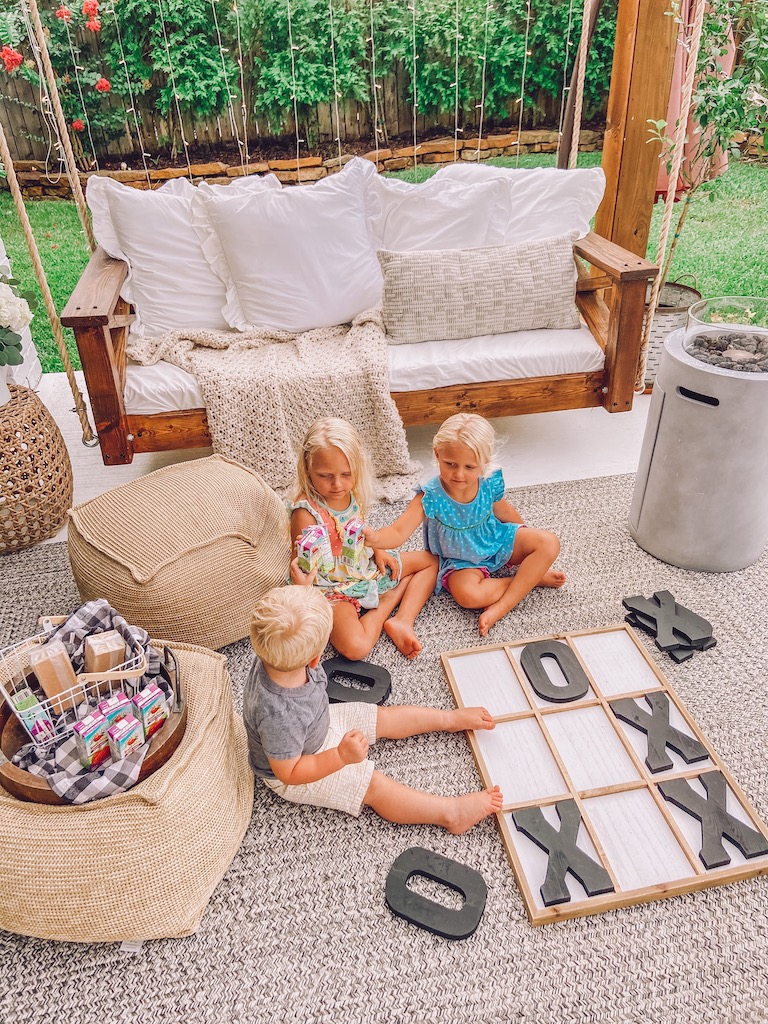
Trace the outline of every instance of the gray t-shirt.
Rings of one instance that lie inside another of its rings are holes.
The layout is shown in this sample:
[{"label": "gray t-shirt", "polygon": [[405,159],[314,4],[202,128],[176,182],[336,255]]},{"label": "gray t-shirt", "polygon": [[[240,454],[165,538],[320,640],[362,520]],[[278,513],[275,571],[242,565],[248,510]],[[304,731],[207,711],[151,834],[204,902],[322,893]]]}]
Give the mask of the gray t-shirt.
[{"label": "gray t-shirt", "polygon": [[250,765],[258,776],[275,778],[267,759],[286,760],[317,751],[325,740],[329,729],[329,704],[326,687],[327,677],[321,665],[314,669],[307,668],[307,682],[300,687],[290,688],[281,686],[270,679],[261,661],[255,657],[243,690],[243,714],[248,740]]}]

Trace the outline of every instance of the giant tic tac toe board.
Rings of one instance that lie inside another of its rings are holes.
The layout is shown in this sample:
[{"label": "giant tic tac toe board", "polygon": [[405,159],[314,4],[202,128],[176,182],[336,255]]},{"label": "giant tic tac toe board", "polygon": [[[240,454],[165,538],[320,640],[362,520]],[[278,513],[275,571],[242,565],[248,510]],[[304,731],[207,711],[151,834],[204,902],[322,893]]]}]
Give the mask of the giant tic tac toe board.
[{"label": "giant tic tac toe board", "polygon": [[442,663],[458,705],[483,705],[496,717],[496,729],[469,733],[473,753],[486,785],[500,785],[505,801],[497,819],[532,925],[589,914],[768,873],[768,831],[664,677],[645,653],[630,626],[621,625],[442,654]]}]

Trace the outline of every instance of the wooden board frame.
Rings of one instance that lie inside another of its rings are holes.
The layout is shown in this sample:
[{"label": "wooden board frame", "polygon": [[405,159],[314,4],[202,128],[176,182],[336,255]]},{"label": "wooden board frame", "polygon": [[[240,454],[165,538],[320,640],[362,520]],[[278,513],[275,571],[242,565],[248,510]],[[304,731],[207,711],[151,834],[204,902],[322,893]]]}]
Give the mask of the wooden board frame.
[{"label": "wooden board frame", "polygon": [[[453,658],[503,650],[529,704],[528,709],[495,716],[496,723],[529,720],[537,723],[566,785],[568,791],[538,799],[506,802],[496,816],[505,848],[522,895],[530,924],[538,925],[682,894],[747,878],[768,874],[768,854],[757,856],[742,863],[707,869],[679,826],[678,817],[658,789],[658,783],[674,779],[693,779],[714,771],[722,773],[728,788],[753,828],[768,842],[768,831],[740,788],[663,674],[648,655],[631,627],[623,624],[595,629],[561,633],[518,640],[510,643],[441,653],[442,665],[457,706],[465,706],[451,663]],[[533,893],[544,877],[531,880],[527,875],[515,844],[510,812],[526,807],[546,807],[568,798],[575,800],[591,844],[610,875],[614,886],[614,892],[574,899],[551,906],[540,906]],[[633,889],[621,888],[584,805],[585,800],[600,796],[627,792],[641,789],[649,793],[690,866],[690,874],[686,877]],[[547,717],[563,711],[594,707],[603,708],[639,778],[590,790],[578,790],[570,779],[568,770],[546,725]],[[658,691],[663,692],[684,722],[687,731],[706,748],[709,764],[697,767],[652,773],[629,740],[627,732],[610,708],[609,701],[622,697],[636,698]],[[573,651],[590,684],[591,694],[575,702],[543,704],[535,695],[525,674],[512,652],[533,643],[552,640],[562,641]],[[579,638],[603,635],[610,633],[626,633],[650,670],[656,683],[638,689],[604,694],[574,642]],[[486,787],[494,784],[476,735],[470,731],[468,738],[478,770]]]}]

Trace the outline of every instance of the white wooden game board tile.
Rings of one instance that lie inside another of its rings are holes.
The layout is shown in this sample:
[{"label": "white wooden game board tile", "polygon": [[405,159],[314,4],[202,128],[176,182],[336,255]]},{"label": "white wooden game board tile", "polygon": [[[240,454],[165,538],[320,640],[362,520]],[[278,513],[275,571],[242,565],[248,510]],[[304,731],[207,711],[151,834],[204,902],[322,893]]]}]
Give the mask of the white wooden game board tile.
[{"label": "white wooden game board tile", "polygon": [[483,652],[454,655],[446,660],[453,675],[462,703],[468,707],[483,706],[496,717],[511,713],[530,710],[530,706],[505,650],[497,648]]},{"label": "white wooden game board tile", "polygon": [[568,793],[568,788],[552,755],[536,719],[522,719],[516,721],[499,723],[492,731],[476,731],[473,735],[486,768],[491,785],[499,785],[506,805],[518,804]]},{"label": "white wooden game board tile", "polygon": [[[554,685],[560,687],[565,687],[567,682],[563,673],[556,661],[550,657],[542,658],[542,663],[547,675]],[[530,687],[531,699],[537,707],[542,708],[560,707],[557,703],[541,697]],[[522,653],[527,644],[509,646],[510,653],[519,667]],[[595,700],[596,695],[591,685],[584,697],[569,703],[570,708],[581,703]],[[523,678],[527,678],[521,666],[520,671]]]},{"label": "white wooden game board tile", "polygon": [[694,870],[650,793],[644,789],[607,795],[585,800],[584,806],[621,888],[625,891],[657,885],[692,876]]},{"label": "white wooden game board tile", "polygon": [[[627,723],[617,719],[617,724],[622,730],[640,760],[644,765],[648,749],[647,734]],[[669,773],[683,772],[692,769],[702,770],[712,767],[713,761],[708,758],[688,764],[677,752],[666,746],[666,752],[672,763]],[[698,738],[696,734],[689,726],[678,710],[670,693],[669,710],[669,723],[686,735]],[[632,698],[639,708],[649,712],[650,706],[643,696]],[[660,780],[666,776],[666,772],[651,773],[653,780]]]},{"label": "white wooden game board tile", "polygon": [[648,662],[626,630],[622,629],[572,637],[571,641],[601,693],[607,697],[659,688],[661,684]]},{"label": "white wooden game board tile", "polygon": [[603,706],[562,711],[546,715],[544,719],[544,727],[551,736],[573,784],[579,792],[639,780],[640,776],[618,735]]},{"label": "white wooden game board tile", "polygon": [[[667,807],[671,815],[691,849],[697,857],[702,844],[702,834],[700,824],[696,819],[672,803],[667,801]],[[754,829],[756,825],[728,785],[726,791],[726,811],[738,819]],[[727,837],[723,836],[722,842],[733,866],[749,863],[750,859],[744,856],[738,848]],[[702,797],[706,797],[706,791],[697,778],[689,778],[688,781],[692,789]]]},{"label": "white wooden game board tile", "polygon": [[[537,909],[543,909],[544,905],[540,889],[546,875],[548,860],[548,855],[536,844],[516,828],[510,812],[504,814],[504,820],[524,875],[531,885],[530,896]],[[579,830],[576,845],[600,864],[600,859],[583,822]],[[564,879],[573,902],[587,902],[588,897],[578,880],[569,872]],[[556,830],[560,830],[560,822],[554,805],[541,807],[543,816]]]}]

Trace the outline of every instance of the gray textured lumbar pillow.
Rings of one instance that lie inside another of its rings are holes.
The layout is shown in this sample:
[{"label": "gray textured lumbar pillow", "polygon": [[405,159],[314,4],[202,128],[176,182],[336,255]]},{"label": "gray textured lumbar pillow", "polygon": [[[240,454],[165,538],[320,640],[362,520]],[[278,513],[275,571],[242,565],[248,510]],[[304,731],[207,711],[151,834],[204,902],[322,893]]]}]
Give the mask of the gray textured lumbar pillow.
[{"label": "gray textured lumbar pillow", "polygon": [[576,329],[581,323],[575,301],[577,272],[572,250],[576,231],[565,235],[513,245],[472,249],[399,252],[380,250],[378,256],[383,275],[383,315],[389,344],[406,344],[437,340],[465,339],[478,336],[542,328]]}]

